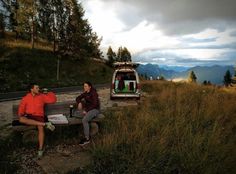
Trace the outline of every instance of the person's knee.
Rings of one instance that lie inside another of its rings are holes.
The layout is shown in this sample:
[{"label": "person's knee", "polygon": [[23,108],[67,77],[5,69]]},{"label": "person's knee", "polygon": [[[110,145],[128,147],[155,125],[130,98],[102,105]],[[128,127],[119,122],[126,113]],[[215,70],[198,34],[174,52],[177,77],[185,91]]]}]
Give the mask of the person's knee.
[{"label": "person's knee", "polygon": [[26,119],[26,118],[22,116],[20,117],[19,118],[19,122],[21,123],[25,123]]},{"label": "person's knee", "polygon": [[79,103],[78,106],[78,110],[82,110],[83,109],[82,104],[83,103]]},{"label": "person's knee", "polygon": [[88,120],[86,116],[84,118],[83,116],[82,123],[85,124],[83,123],[88,123]]},{"label": "person's knee", "polygon": [[87,121],[85,118],[85,117],[82,119],[82,123],[86,123]]}]

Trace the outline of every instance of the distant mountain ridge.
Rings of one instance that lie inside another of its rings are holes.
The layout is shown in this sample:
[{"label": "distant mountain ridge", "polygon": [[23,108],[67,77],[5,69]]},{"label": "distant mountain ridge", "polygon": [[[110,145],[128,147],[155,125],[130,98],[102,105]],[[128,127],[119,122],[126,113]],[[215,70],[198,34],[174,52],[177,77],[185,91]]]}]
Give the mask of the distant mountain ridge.
[{"label": "distant mountain ridge", "polygon": [[178,66],[174,66],[160,65],[160,68],[167,70],[172,70],[178,72],[182,72],[187,70],[191,67]]},{"label": "distant mountain ridge", "polygon": [[150,64],[142,65],[142,64],[138,66],[137,70],[139,74],[147,75],[149,77],[153,77],[154,79],[161,75],[165,77],[166,79],[171,78],[177,73],[177,71],[171,70],[167,70],[164,68],[159,67],[159,65],[155,64]]},{"label": "distant mountain ridge", "polygon": [[232,66],[222,66],[218,65],[208,66],[197,66],[189,68],[187,67],[179,67],[173,66],[175,67],[169,66],[164,66],[160,67],[159,65],[153,64],[148,64],[144,65],[140,65],[137,69],[138,73],[141,74],[146,75],[155,79],[159,76],[163,76],[166,79],[187,79],[190,72],[193,71],[197,77],[197,82],[201,84],[204,80],[209,81],[214,84],[223,84],[224,75],[228,69],[230,71],[232,76],[234,75],[234,67]]}]

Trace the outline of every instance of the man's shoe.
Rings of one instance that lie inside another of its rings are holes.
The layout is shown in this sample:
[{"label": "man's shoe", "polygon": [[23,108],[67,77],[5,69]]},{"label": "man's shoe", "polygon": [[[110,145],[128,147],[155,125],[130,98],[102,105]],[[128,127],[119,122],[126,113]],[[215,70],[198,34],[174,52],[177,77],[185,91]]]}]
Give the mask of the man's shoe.
[{"label": "man's shoe", "polygon": [[55,129],[55,126],[50,122],[46,122],[45,125],[46,128],[52,131],[56,130]]},{"label": "man's shoe", "polygon": [[82,146],[90,143],[90,139],[83,138],[80,142],[80,143],[78,144]]},{"label": "man's shoe", "polygon": [[38,153],[37,158],[40,159],[44,156],[43,155],[44,151],[42,150],[38,150]]}]

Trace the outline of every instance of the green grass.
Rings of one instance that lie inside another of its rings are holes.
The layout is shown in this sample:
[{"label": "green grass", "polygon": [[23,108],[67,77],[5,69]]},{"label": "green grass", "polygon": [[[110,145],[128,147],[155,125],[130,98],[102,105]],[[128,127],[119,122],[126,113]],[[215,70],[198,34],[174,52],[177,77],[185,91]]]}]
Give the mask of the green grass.
[{"label": "green grass", "polygon": [[40,86],[49,88],[52,87],[75,86],[80,85],[85,81],[90,81],[94,84],[108,83],[111,81],[111,77],[113,70],[109,67],[103,63],[91,59],[85,60],[76,60],[69,57],[63,57],[60,59],[59,70],[59,80],[57,80],[57,63],[58,59],[56,55],[53,54],[52,50],[52,46],[47,43],[40,42],[35,44],[35,49],[31,49],[29,42],[18,40],[20,41],[8,40],[1,40],[0,49],[0,92],[4,92],[26,90],[27,85],[31,82],[37,82]]},{"label": "green grass", "polygon": [[191,84],[179,84],[164,82],[145,82],[143,89],[150,94],[140,106],[136,107],[130,107],[118,112],[113,111],[106,113],[106,120],[103,124],[102,128],[103,132],[100,136],[95,148],[92,152],[94,159],[93,165],[89,167],[85,173],[177,173],[197,173],[201,174],[206,173],[236,173],[235,163],[236,157],[236,111],[235,106],[236,98],[236,94],[230,94],[213,87],[204,87]]}]

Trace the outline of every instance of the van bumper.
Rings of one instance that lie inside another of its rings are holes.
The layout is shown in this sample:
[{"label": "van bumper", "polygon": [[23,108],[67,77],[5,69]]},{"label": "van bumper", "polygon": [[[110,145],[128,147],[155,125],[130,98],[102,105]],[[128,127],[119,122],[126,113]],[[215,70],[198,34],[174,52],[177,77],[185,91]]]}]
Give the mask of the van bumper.
[{"label": "van bumper", "polygon": [[110,97],[111,99],[116,98],[138,98],[139,99],[141,95],[141,93],[115,93],[111,92]]}]

